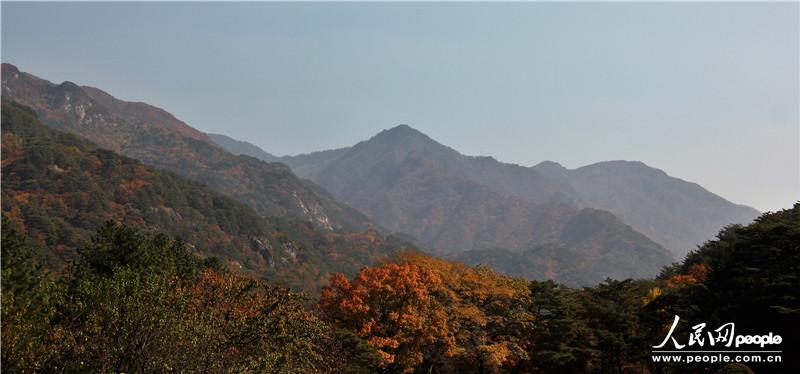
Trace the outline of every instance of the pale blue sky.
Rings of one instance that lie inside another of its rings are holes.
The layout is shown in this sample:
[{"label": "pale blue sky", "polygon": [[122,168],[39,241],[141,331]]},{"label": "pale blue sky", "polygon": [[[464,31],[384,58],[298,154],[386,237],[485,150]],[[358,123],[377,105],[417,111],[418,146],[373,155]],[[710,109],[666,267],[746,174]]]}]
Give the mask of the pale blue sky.
[{"label": "pale blue sky", "polygon": [[733,201],[764,210],[784,209],[800,198],[798,112],[798,3],[736,3],[726,4],[654,3],[585,4],[520,3],[495,4],[459,3],[136,3],[2,3],[2,60],[41,77],[58,82],[65,80],[99,87],[120,98],[151,103],[169,111],[196,128],[248,140],[275,154],[293,154],[350,145],[403,122],[468,155],[491,155],[500,160],[527,165],[551,159],[571,168],[609,159],[640,160],[680,178],[693,181]]}]

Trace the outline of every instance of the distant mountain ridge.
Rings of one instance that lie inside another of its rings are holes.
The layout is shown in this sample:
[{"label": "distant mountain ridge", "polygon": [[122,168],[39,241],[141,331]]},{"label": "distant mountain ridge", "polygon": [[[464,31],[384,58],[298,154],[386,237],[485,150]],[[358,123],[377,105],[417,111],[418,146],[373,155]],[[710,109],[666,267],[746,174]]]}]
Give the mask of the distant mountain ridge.
[{"label": "distant mountain ridge", "polygon": [[383,131],[368,140],[338,151],[325,151],[324,155],[335,157],[335,164],[328,159],[329,166],[315,173],[306,171],[309,163],[319,163],[322,153],[280,158],[301,176],[315,181],[336,195],[341,191],[343,185],[348,184],[340,180],[353,178],[352,170],[372,167],[374,158],[364,157],[377,155],[398,160],[413,152],[428,159],[433,160],[444,169],[460,178],[480,183],[503,195],[521,197],[536,204],[540,204],[555,201],[573,203],[577,202],[577,196],[570,186],[555,179],[547,177],[533,170],[517,165],[501,163],[490,157],[481,157],[465,156],[453,149],[438,143],[424,134],[406,125],[400,125],[391,129]]},{"label": "distant mountain ridge", "polygon": [[325,229],[340,228],[362,230],[374,227],[367,217],[327,196],[316,193],[315,188],[298,179],[287,166],[279,163],[270,163],[251,157],[232,154],[217,145],[205,134],[187,125],[161,109],[142,103],[123,102],[96,88],[79,86],[70,82],[55,84],[20,71],[15,66],[3,63],[2,68],[2,96],[35,109],[41,121],[55,128],[82,136],[105,148],[142,161],[146,164],[171,171],[199,182],[249,205],[263,216],[305,220]]},{"label": "distant mountain ridge", "polygon": [[612,212],[624,222],[672,251],[679,258],[703,243],[714,238],[715,233],[727,225],[749,223],[760,214],[757,210],[743,205],[734,204],[696,184],[670,176],[663,171],[649,166],[639,161],[604,161],[574,169],[567,169],[555,163],[547,162],[536,165],[532,168],[545,175],[566,181],[575,189],[584,205]]},{"label": "distant mountain ridge", "polygon": [[[580,207],[594,208],[611,212],[623,222],[670,250],[676,258],[681,258],[689,251],[713,237],[722,227],[732,224],[747,224],[760,214],[753,208],[732,203],[694,183],[684,181],[637,161],[605,161],[574,169],[568,169],[553,161],[545,161],[533,167],[502,163],[490,157],[462,156],[457,151],[437,143],[425,135],[406,125],[401,125],[384,131],[367,141],[382,144],[384,137],[406,138],[401,147],[418,150],[423,143],[421,152],[450,172],[482,185],[501,195],[521,198],[537,204],[553,201],[564,202]],[[359,168],[357,153],[349,153],[365,146],[361,142],[351,147],[302,155],[279,157],[280,161],[290,166],[299,176],[313,180],[330,190],[335,195],[345,189],[337,180],[355,177],[340,169]],[[332,169],[328,165],[345,163],[352,165]],[[399,157],[406,153],[401,152],[395,155]]]},{"label": "distant mountain ridge", "polygon": [[[165,169],[204,184],[255,209],[262,216],[311,222],[317,228],[300,230],[298,235],[313,244],[331,241],[321,230],[365,230],[380,226],[417,237],[435,253],[471,262],[486,258],[486,253],[508,251],[502,258],[516,258],[494,266],[515,266],[522,262],[548,271],[523,272],[524,277],[545,275],[564,282],[595,282],[605,278],[650,277],[674,258],[653,240],[700,238],[704,234],[679,236],[685,227],[669,227],[671,215],[681,215],[681,198],[704,200],[709,193],[701,188],[655,188],[667,174],[642,164],[641,168],[619,173],[615,167],[588,168],[591,173],[575,173],[550,162],[531,167],[502,163],[490,157],[466,156],[403,124],[350,147],[294,156],[276,157],[251,144],[219,135],[210,136],[197,131],[162,110],[142,103],[126,103],[92,87],[81,87],[71,83],[54,84],[19,71],[11,65],[3,64],[2,97],[17,100],[32,107],[46,124],[86,138],[153,167]],[[710,208],[712,218],[702,217],[690,222],[733,223],[727,211],[719,211],[718,206],[732,203],[719,198],[712,204],[696,203]],[[660,209],[665,203],[680,209],[659,215],[643,229],[636,217],[649,209]],[[352,266],[374,258],[367,249]],[[619,203],[630,195],[642,199]]]},{"label": "distant mountain ridge", "polygon": [[[660,246],[619,221],[611,213],[577,206],[577,195],[568,184],[519,165],[502,164],[491,158],[465,156],[450,148],[442,145],[408,126],[398,126],[348,148],[282,158],[296,173],[319,184],[335,196],[369,216],[377,223],[391,230],[411,234],[427,245],[433,253],[470,262],[477,257],[461,255],[466,252],[502,248],[516,256],[531,249],[546,246],[562,248],[575,256],[558,256],[557,262],[553,251],[535,258],[531,266],[553,268],[550,264],[558,264],[559,270],[548,272],[528,272],[521,275],[552,276],[561,281],[590,284],[608,277],[619,278],[652,276],[672,260],[672,256]],[[582,277],[571,275],[569,269],[583,272]],[[500,271],[511,272],[499,263],[495,263]]]}]

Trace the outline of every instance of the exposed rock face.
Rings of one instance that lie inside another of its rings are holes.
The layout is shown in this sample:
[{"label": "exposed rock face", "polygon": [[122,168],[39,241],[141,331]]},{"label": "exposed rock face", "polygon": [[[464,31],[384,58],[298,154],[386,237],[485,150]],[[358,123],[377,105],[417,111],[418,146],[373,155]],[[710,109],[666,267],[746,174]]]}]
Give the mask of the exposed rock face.
[{"label": "exposed rock face", "polygon": [[275,262],[272,253],[272,247],[267,240],[263,240],[255,236],[250,238],[250,243],[252,249],[263,257],[268,267],[274,269],[275,267]]},{"label": "exposed rock face", "polygon": [[[342,272],[352,276],[360,269],[386,257],[406,246],[405,242],[382,236],[375,230],[360,232],[323,229],[307,220],[271,219],[263,217],[252,208],[204,185],[171,172],[154,168],[139,161],[100,147],[76,135],[56,130],[39,122],[34,110],[4,98],[2,105],[2,157],[3,217],[36,245],[48,267],[61,270],[77,258],[77,250],[88,245],[95,230],[110,220],[148,231],[155,231],[179,238],[198,256],[219,258],[220,263],[314,294],[328,280],[330,272]],[[322,217],[313,210],[321,208],[302,203],[317,217]]]},{"label": "exposed rock face", "polygon": [[96,88],[79,86],[70,82],[55,84],[20,71],[11,64],[3,64],[2,95],[33,108],[45,123],[58,129],[77,134],[90,140],[103,147],[140,160],[150,165],[172,171],[205,184],[254,208],[265,217],[281,217],[310,221],[325,229],[342,228],[362,230],[373,226],[366,217],[324,193],[320,193],[319,188],[300,180],[284,164],[264,162],[251,157],[234,155],[217,146],[207,135],[189,126],[165,111],[147,104],[121,101]]}]

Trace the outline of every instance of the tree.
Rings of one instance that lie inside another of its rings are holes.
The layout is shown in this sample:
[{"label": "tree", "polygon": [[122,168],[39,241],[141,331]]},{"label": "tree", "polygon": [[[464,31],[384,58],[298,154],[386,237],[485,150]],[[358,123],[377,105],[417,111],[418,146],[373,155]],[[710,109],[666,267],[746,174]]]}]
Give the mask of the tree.
[{"label": "tree", "polygon": [[552,281],[531,281],[530,286],[533,300],[528,308],[537,320],[530,332],[532,343],[530,350],[530,365],[532,369],[543,372],[553,372],[572,373],[584,371],[593,355],[598,353],[590,347],[591,336],[583,316],[579,314],[582,310],[577,292],[565,286],[556,284]]},{"label": "tree", "polygon": [[328,328],[303,307],[304,296],[284,288],[274,287],[257,280],[233,273],[221,273],[207,268],[198,278],[196,282],[179,291],[179,296],[187,302],[184,314],[185,319],[180,322],[181,336],[192,337],[192,341],[182,341],[171,350],[172,354],[183,357],[181,361],[198,365],[188,367],[189,371],[212,372],[264,372],[285,373],[320,370],[324,364],[322,354],[317,346],[325,341]]},{"label": "tree", "polygon": [[581,318],[585,320],[591,333],[591,347],[595,353],[590,367],[604,373],[622,373],[632,370],[643,370],[647,362],[645,358],[649,353],[649,346],[646,337],[647,330],[640,324],[639,314],[644,306],[643,298],[651,288],[651,282],[628,280],[620,281],[609,279],[593,288],[586,288],[580,292],[580,298],[582,306]]},{"label": "tree", "polygon": [[334,276],[329,287],[324,289],[318,306],[324,319],[341,328],[346,329],[368,342],[381,357],[381,369],[388,372],[467,372],[488,373],[514,369],[527,359],[528,331],[533,323],[532,315],[526,307],[530,294],[525,281],[497,274],[484,267],[473,268],[462,264],[437,259],[414,252],[399,255],[391,262],[372,268],[364,268],[351,282],[340,274]]},{"label": "tree", "polygon": [[[675,332],[679,339],[685,339],[691,326],[697,323],[705,323],[709,326],[719,326],[734,321],[737,334],[755,335],[773,332],[784,337],[800,335],[800,272],[800,203],[796,203],[792,208],[777,212],[766,213],[747,226],[734,225],[721,230],[716,239],[706,243],[695,251],[689,253],[683,262],[666,271],[661,277],[664,295],[657,298],[648,307],[649,314],[657,317],[660,324],[665,325],[676,315],[689,322],[679,324]],[[753,369],[772,371],[779,366],[781,371],[796,372],[800,367],[800,362],[790,357],[781,364],[752,364]],[[781,349],[786,352],[797,351],[799,346],[796,339],[786,338],[781,345]],[[709,365],[708,369],[719,369],[720,365]],[[666,327],[662,327],[660,336],[664,336]]]},{"label": "tree", "polygon": [[61,291],[57,285],[43,269],[30,244],[19,234],[10,221],[3,219],[2,226],[2,320],[2,368],[7,371],[29,371],[40,370],[56,353],[49,338],[51,324],[55,315],[55,307],[61,297]]},{"label": "tree", "polygon": [[424,361],[426,347],[435,346],[444,354],[448,354],[449,348],[453,346],[453,338],[447,327],[445,311],[437,306],[435,295],[442,287],[442,280],[431,271],[409,262],[388,264],[374,268],[364,268],[351,283],[343,274],[335,274],[331,280],[331,285],[323,289],[318,306],[324,318],[338,326],[348,329],[369,342],[381,357],[380,366],[389,372],[410,372]]},{"label": "tree", "polygon": [[180,241],[158,234],[150,234],[115,223],[108,223],[100,228],[90,244],[80,250],[80,262],[58,282],[59,288],[31,260],[23,240],[3,225],[3,369],[10,371],[78,372],[267,372],[284,373],[328,370],[318,346],[330,340],[328,328],[303,306],[304,296],[244,275],[227,272],[214,261],[203,260],[196,256]]}]

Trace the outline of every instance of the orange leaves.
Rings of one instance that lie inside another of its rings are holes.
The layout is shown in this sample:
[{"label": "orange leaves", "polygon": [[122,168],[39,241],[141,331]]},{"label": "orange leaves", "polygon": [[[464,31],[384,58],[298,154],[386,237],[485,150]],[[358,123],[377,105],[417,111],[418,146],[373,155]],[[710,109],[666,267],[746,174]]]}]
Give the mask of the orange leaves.
[{"label": "orange leaves", "polygon": [[498,367],[502,365],[509,357],[512,353],[511,351],[505,343],[501,343],[497,344],[485,345],[478,347],[483,356],[486,363],[493,367]]},{"label": "orange leaves", "polygon": [[676,288],[689,285],[694,285],[703,281],[707,277],[709,270],[708,266],[703,263],[698,263],[690,266],[687,274],[681,274],[673,276],[666,281],[667,288]]},{"label": "orange leaves", "polygon": [[693,264],[695,265],[690,266],[689,273],[695,280],[700,281],[706,280],[705,279],[708,274],[709,270],[707,265],[703,263]]},{"label": "orange leaves", "polygon": [[318,307],[326,318],[349,329],[368,342],[376,349],[382,360],[384,366],[399,362],[414,366],[423,360],[419,352],[425,344],[440,342],[446,343],[447,327],[444,315],[437,310],[437,305],[430,295],[442,286],[441,279],[432,271],[409,262],[388,264],[377,268],[364,268],[351,283],[341,274],[334,275],[331,280],[331,285],[323,289]]},{"label": "orange leaves", "polygon": [[[412,315],[420,308],[424,306],[429,297],[430,291],[441,286],[441,280],[431,271],[410,263],[391,264],[378,268],[364,268],[352,283],[339,272],[331,277],[331,285],[323,289],[319,307],[337,319],[344,320],[360,314],[375,313],[385,313],[380,316],[391,322],[408,322],[412,320],[405,314]],[[391,304],[398,308],[392,309],[384,309]],[[405,319],[401,318],[399,312],[402,312]]]},{"label": "orange leaves", "polygon": [[371,344],[380,357],[382,365],[393,371],[406,372],[415,370],[424,371],[432,366],[463,364],[497,368],[512,364],[520,359],[519,353],[525,350],[518,345],[519,338],[513,335],[520,324],[530,322],[528,316],[508,312],[512,310],[524,310],[520,304],[531,296],[527,284],[495,273],[485,268],[474,268],[458,263],[437,259],[414,252],[400,254],[395,261],[376,267],[362,269],[352,282],[339,273],[333,276],[328,287],[324,288],[318,307],[326,319],[340,327],[348,329]]}]

